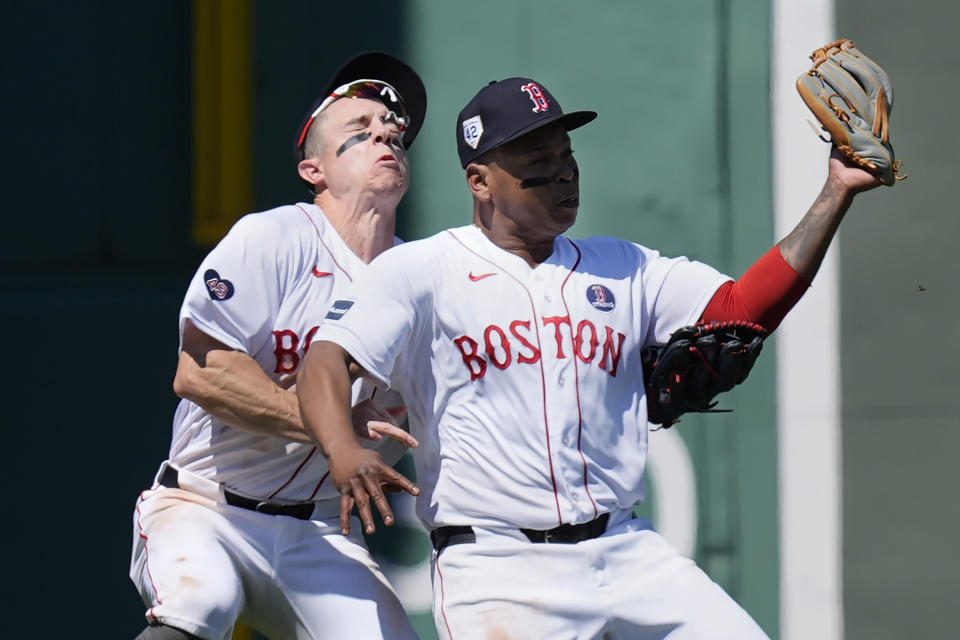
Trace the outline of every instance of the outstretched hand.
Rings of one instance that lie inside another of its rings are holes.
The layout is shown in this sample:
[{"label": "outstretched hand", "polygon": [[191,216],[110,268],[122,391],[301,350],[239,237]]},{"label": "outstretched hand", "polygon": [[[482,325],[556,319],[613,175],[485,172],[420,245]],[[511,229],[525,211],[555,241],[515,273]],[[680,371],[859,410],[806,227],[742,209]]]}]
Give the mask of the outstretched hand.
[{"label": "outstretched hand", "polygon": [[329,456],[330,474],[341,495],[341,509],[340,516],[343,535],[350,534],[350,514],[355,505],[367,534],[373,533],[375,529],[372,514],[371,503],[375,505],[382,517],[384,524],[391,527],[395,519],[384,492],[385,487],[389,490],[404,490],[415,496],[421,492],[416,485],[402,474],[387,465],[377,452],[362,447],[357,443],[349,448]]},{"label": "outstretched hand", "polygon": [[854,163],[835,147],[833,146],[829,161],[829,179],[837,181],[852,195],[872,189],[880,185],[880,181],[876,175]]}]

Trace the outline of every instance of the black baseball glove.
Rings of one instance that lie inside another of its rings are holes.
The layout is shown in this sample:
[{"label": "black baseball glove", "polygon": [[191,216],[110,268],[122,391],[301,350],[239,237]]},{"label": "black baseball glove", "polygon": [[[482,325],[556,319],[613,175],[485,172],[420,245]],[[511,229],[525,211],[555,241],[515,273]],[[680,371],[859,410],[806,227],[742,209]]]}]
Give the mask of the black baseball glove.
[{"label": "black baseball glove", "polygon": [[714,397],[723,392],[728,391],[745,380],[761,351],[767,330],[758,324],[739,321],[703,323],[682,328],[673,333],[666,344],[647,347],[642,353],[649,422],[669,428],[683,413],[716,411]]}]

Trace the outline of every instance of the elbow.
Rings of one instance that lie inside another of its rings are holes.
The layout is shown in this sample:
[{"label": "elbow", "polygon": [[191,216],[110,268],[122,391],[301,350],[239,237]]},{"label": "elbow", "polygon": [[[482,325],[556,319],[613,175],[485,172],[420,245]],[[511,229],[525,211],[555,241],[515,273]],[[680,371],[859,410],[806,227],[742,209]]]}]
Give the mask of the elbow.
[{"label": "elbow", "polygon": [[194,400],[194,395],[191,386],[186,375],[184,375],[178,370],[173,382],[173,392],[179,397],[183,399]]},{"label": "elbow", "polygon": [[209,394],[205,393],[205,386],[201,377],[197,371],[193,371],[189,366],[184,366],[182,362],[177,371],[173,383],[173,388],[174,392],[178,397],[195,402],[199,405],[203,406]]},{"label": "elbow", "polygon": [[189,394],[189,387],[185,377],[181,375],[179,369],[173,381],[173,392],[179,397],[183,399],[190,399]]}]

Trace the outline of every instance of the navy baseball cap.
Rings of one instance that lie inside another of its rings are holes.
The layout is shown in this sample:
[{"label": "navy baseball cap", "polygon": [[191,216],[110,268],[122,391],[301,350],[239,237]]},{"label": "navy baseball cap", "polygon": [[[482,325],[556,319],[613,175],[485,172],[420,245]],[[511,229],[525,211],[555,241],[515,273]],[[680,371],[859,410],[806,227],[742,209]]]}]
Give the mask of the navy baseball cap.
[{"label": "navy baseball cap", "polygon": [[[378,94],[383,102],[400,116],[406,118],[403,142],[405,147],[409,148],[423,124],[427,103],[426,92],[421,78],[411,67],[396,57],[383,52],[373,51],[362,53],[348,60],[330,79],[321,95],[313,103],[300,122],[294,140],[294,151],[297,164],[303,160],[306,135],[318,114],[329,104],[338,98],[352,96],[346,86],[359,81],[375,82],[388,85],[390,89]],[[369,97],[361,93],[355,97]],[[338,89],[344,90],[337,94]]]},{"label": "navy baseball cap", "polygon": [[595,111],[579,111],[564,113],[559,103],[543,85],[529,78],[513,77],[504,80],[491,82],[476,94],[458,115],[456,132],[459,157],[463,168],[487,152],[545,125],[556,122],[569,131],[589,123],[598,116]]}]

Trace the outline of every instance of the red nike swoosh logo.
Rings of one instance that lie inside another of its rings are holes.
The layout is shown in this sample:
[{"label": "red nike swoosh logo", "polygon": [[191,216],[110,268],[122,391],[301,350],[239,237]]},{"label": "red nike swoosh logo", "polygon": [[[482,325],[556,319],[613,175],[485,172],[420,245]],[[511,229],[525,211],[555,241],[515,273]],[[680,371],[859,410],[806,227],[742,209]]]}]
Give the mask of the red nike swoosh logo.
[{"label": "red nike swoosh logo", "polygon": [[312,272],[314,276],[319,277],[324,277],[331,276],[334,274],[331,272],[326,272],[320,271],[315,267],[313,267]]},{"label": "red nike swoosh logo", "polygon": [[467,275],[471,281],[476,282],[488,277],[496,275],[496,273],[487,273],[478,275],[474,275],[472,272]]}]

